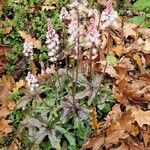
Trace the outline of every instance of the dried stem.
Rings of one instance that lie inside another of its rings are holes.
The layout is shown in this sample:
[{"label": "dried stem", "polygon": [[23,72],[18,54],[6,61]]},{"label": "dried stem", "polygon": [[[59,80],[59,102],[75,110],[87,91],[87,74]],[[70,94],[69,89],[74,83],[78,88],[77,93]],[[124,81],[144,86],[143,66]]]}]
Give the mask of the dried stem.
[{"label": "dried stem", "polygon": [[91,49],[90,47],[89,59],[88,62],[88,78],[90,82],[92,79],[92,51],[94,44]]},{"label": "dried stem", "polygon": [[63,87],[61,86],[60,75],[59,75],[57,63],[56,64],[56,69],[57,77],[60,89],[61,89],[60,93],[63,98],[64,100],[65,98],[63,92]]},{"label": "dried stem", "polygon": [[[73,98],[73,102],[74,112],[76,112],[76,101],[75,97],[77,88],[77,81],[79,68],[79,64],[80,58],[79,59],[80,55],[79,43],[79,39],[80,37],[79,34],[80,35],[79,30],[78,30],[78,36],[77,39],[78,37],[77,42],[77,58],[78,64],[77,62],[75,77],[75,82],[73,79],[72,87],[73,85],[72,89],[73,87],[72,94]],[[78,23],[78,29],[79,29],[79,25],[80,27],[79,20],[79,13],[77,9]],[[74,79],[74,74],[73,77]]]},{"label": "dried stem", "polygon": [[67,79],[69,77],[68,74],[68,63],[69,65],[68,60],[67,56],[68,58],[68,53],[67,44],[66,46],[67,40],[66,42],[67,37],[66,32],[67,34],[65,23],[63,23],[63,41],[64,49],[66,53],[65,52],[66,58],[65,56],[66,66]]}]

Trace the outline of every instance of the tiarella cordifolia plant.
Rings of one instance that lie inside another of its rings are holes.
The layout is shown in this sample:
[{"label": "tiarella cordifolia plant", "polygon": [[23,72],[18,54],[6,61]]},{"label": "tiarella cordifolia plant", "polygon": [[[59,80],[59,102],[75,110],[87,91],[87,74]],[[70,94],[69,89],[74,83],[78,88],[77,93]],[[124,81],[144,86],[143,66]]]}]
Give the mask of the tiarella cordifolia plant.
[{"label": "tiarella cordifolia plant", "polygon": [[56,62],[57,60],[57,54],[60,48],[60,45],[59,36],[56,32],[52,25],[52,24],[50,20],[48,20],[47,27],[46,42],[45,42],[48,48],[48,52],[49,60],[52,62]]},{"label": "tiarella cordifolia plant", "polygon": [[118,16],[116,11],[114,11],[112,4],[112,0],[108,0],[107,4],[106,5],[106,9],[102,12],[100,20],[100,27],[102,30],[108,27],[113,26],[114,21],[115,21]]},{"label": "tiarella cordifolia plant", "polygon": [[38,86],[39,86],[38,81],[36,77],[36,75],[35,77],[32,73],[31,75],[31,72],[28,72],[28,74],[25,79],[26,79],[28,87],[29,87],[31,92],[35,91]]},{"label": "tiarella cordifolia plant", "polygon": [[30,58],[33,59],[33,44],[32,43],[25,40],[25,41],[23,45],[23,49],[24,47],[23,53],[25,56]]}]

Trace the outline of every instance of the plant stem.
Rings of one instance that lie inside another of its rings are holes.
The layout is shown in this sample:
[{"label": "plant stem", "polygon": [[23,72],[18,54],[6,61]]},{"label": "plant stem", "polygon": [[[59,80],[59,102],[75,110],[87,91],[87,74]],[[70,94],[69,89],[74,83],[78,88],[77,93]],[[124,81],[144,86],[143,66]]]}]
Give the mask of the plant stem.
[{"label": "plant stem", "polygon": [[[78,62],[76,68],[75,81],[73,79],[73,85],[72,83],[73,88],[72,86],[73,89],[72,93],[73,99],[73,103],[74,111],[76,114],[76,101],[75,97],[77,88],[77,81],[79,68],[79,64],[80,58],[79,59],[80,55],[79,42],[80,37],[79,34],[80,36],[79,30],[78,30],[77,43],[76,42],[77,46],[77,60]],[[79,29],[80,24],[79,23],[79,13],[77,9],[78,23],[78,29]],[[74,76],[73,77],[74,79]]]}]

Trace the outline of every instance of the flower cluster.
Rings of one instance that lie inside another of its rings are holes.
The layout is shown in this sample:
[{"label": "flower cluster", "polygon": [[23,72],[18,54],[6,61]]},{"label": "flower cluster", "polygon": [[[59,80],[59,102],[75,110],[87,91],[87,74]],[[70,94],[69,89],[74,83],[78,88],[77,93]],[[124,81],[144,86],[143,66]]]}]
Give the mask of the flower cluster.
[{"label": "flower cluster", "polygon": [[62,7],[60,15],[60,19],[61,21],[65,21],[70,20],[70,17],[68,12],[66,8],[64,7]]},{"label": "flower cluster", "polygon": [[93,54],[97,53],[97,49],[100,45],[100,34],[98,30],[97,29],[96,22],[95,24],[95,19],[94,18],[90,18],[89,23],[87,34],[86,39],[87,37],[87,43],[86,41],[88,48],[92,48],[92,52]]},{"label": "flower cluster", "polygon": [[56,32],[53,28],[52,24],[50,20],[48,20],[48,26],[47,24],[48,28],[46,36],[47,40],[46,38],[46,43],[49,51],[48,52],[49,59],[52,63],[53,62],[57,61],[57,54],[60,47],[59,46],[60,43],[58,34]]},{"label": "flower cluster", "polygon": [[29,72],[28,73],[28,74],[26,78],[25,78],[27,82],[27,84],[29,87],[31,91],[31,92],[35,91],[38,86],[39,86],[37,78],[32,74]]},{"label": "flower cluster", "polygon": [[[84,6],[87,6],[88,4],[87,0],[72,0],[72,3],[69,6],[70,6],[70,8],[78,8],[80,10],[80,8],[84,8]],[[79,7],[81,7],[79,8]]]},{"label": "flower cluster", "polygon": [[112,0],[108,0],[106,7],[106,9],[102,12],[100,20],[101,25],[100,23],[101,30],[102,29],[104,29],[108,27],[113,25],[114,22],[118,16],[116,11],[114,11],[112,4]]},{"label": "flower cluster", "polygon": [[68,26],[68,32],[70,35],[69,39],[69,43],[73,45],[75,51],[78,51],[78,42],[79,32],[78,23],[79,25],[78,14],[77,16],[76,10],[72,10],[70,13],[71,19],[70,24]]},{"label": "flower cluster", "polygon": [[24,48],[23,52],[26,57],[31,57],[29,58],[33,59],[33,44],[25,40],[24,45],[23,43],[23,48]]},{"label": "flower cluster", "polygon": [[77,51],[83,49],[81,50],[92,48],[94,47],[95,48],[99,46],[100,42],[99,38],[100,36],[98,29],[97,31],[99,19],[100,18],[97,10],[95,9],[89,9],[87,6],[87,0],[83,0],[79,1],[80,0],[75,0],[71,3],[70,7],[71,9],[69,12],[70,18],[70,22],[68,26],[68,32],[70,36],[69,38],[69,42],[73,47],[73,48],[77,53]]}]

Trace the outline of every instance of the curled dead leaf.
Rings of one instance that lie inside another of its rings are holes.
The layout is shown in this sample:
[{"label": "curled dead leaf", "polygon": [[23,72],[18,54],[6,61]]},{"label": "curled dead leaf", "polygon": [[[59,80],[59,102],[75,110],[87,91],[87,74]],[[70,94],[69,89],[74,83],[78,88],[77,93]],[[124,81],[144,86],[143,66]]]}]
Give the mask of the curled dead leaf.
[{"label": "curled dead leaf", "polygon": [[9,125],[10,121],[5,119],[7,118],[6,117],[11,113],[15,106],[15,102],[10,100],[9,98],[9,94],[10,94],[14,85],[14,83],[15,83],[13,78],[9,76],[2,76],[2,78],[0,78],[0,92],[1,90],[0,97],[0,106],[1,104],[0,111],[0,137],[1,139],[4,135],[5,136],[12,131],[12,127]]},{"label": "curled dead leaf", "polygon": [[132,117],[133,115],[135,122],[136,120],[138,124],[142,129],[143,125],[149,125],[150,127],[150,111],[144,111],[140,109],[134,109],[132,113]]},{"label": "curled dead leaf", "polygon": [[24,31],[19,31],[20,36],[25,40],[32,43],[34,47],[35,48],[40,49],[41,47],[41,42],[40,41],[35,39],[36,38],[32,38],[29,34]]},{"label": "curled dead leaf", "polygon": [[5,136],[12,131],[12,127],[9,125],[10,121],[9,120],[5,120],[5,118],[1,118],[0,121],[0,138],[4,137]]},{"label": "curled dead leaf", "polygon": [[16,92],[25,85],[25,81],[23,80],[19,80],[19,82],[16,82],[14,89],[13,87],[13,92]]},{"label": "curled dead leaf", "polygon": [[99,128],[99,124],[97,119],[97,115],[96,108],[94,106],[92,109],[92,129],[98,129]]},{"label": "curled dead leaf", "polygon": [[114,96],[118,102],[119,101],[121,103],[128,103],[128,101],[133,101],[137,103],[149,103],[150,101],[150,79],[149,81],[150,76],[148,75],[142,77],[142,76],[137,79],[132,78],[134,77],[128,76],[127,76],[122,79],[118,81],[117,82],[113,89],[113,92]]},{"label": "curled dead leaf", "polygon": [[9,148],[9,150],[20,150],[21,148],[21,143],[17,140],[19,139],[15,139],[11,144]]},{"label": "curled dead leaf", "polygon": [[31,65],[31,72],[34,76],[35,74],[36,76],[37,70],[36,66],[34,62],[32,62]]},{"label": "curled dead leaf", "polygon": [[123,30],[124,35],[126,38],[130,36],[134,38],[135,40],[137,37],[137,26],[135,24],[129,23],[124,23]]}]

